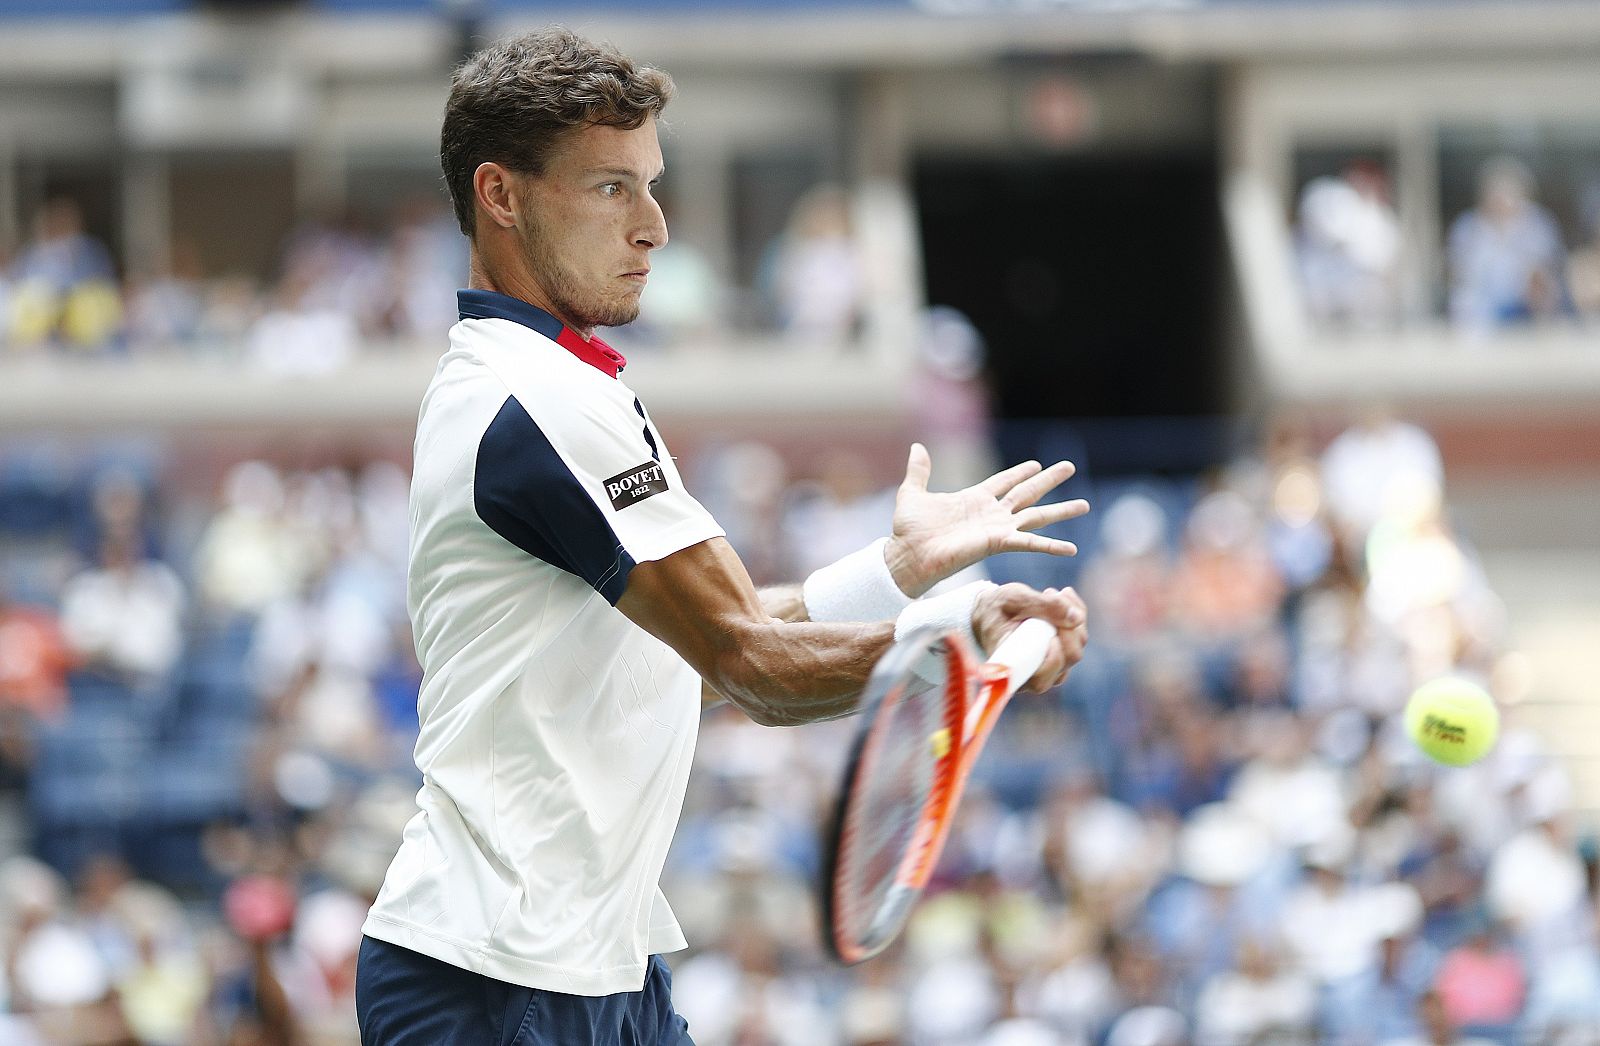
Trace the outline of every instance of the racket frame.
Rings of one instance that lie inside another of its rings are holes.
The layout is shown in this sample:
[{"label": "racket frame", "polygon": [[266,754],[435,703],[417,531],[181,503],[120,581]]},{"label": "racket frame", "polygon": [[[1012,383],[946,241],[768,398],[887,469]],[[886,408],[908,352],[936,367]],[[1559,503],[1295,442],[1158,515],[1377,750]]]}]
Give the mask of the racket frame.
[{"label": "racket frame", "polygon": [[[890,890],[901,894],[904,913],[930,878],[943,844],[942,824],[951,809],[951,795],[958,790],[973,663],[965,642],[953,633],[940,636],[925,628],[900,639],[895,649],[927,650],[935,643],[943,644],[946,669],[943,700],[945,705],[942,730],[947,733],[945,748],[936,758],[932,784],[917,817],[913,836],[898,864]],[[824,942],[830,954],[844,965],[855,965],[880,953],[898,936],[899,925],[875,946],[846,938],[838,914],[850,909],[838,871],[851,842],[846,831],[864,767],[870,767],[884,743],[884,731],[878,727],[889,720],[907,691],[903,677],[876,690],[876,695],[862,712],[863,726],[858,730],[850,750],[824,857],[821,916]],[[874,674],[888,666],[894,675],[902,677],[910,670],[886,657]]]},{"label": "racket frame", "polygon": [[[839,856],[849,843],[843,835],[861,771],[882,744],[878,721],[891,713],[906,690],[902,682],[878,690],[869,707],[863,710],[864,725],[853,742],[826,849],[821,893],[823,938],[829,953],[845,965],[854,965],[881,953],[896,938],[915,901],[930,880],[944,848],[971,771],[1010,698],[1038,668],[1056,631],[1046,621],[1030,620],[1020,624],[985,663],[977,664],[965,638],[953,632],[941,636],[946,658],[946,730],[950,730],[950,743],[936,765],[934,784],[924,802],[912,839],[900,861],[888,896],[894,896],[895,906],[887,915],[898,924],[874,946],[843,938],[835,914],[846,909],[838,874]],[[924,631],[918,631],[895,645],[926,650],[934,640]],[[879,667],[903,676],[908,668],[887,655]]]}]

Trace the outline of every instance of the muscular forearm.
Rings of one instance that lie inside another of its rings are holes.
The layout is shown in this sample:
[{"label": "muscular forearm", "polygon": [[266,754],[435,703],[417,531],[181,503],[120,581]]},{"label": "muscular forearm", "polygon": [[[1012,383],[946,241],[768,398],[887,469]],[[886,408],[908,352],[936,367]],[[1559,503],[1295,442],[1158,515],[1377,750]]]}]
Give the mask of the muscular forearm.
[{"label": "muscular forearm", "polygon": [[783,619],[805,614],[798,589],[776,589],[758,595],[732,549],[721,539],[713,539],[656,562],[637,564],[617,608],[676,651],[697,671],[710,689],[730,700],[755,721],[769,725],[790,725],[849,714],[872,666],[892,639],[892,624],[823,624]]},{"label": "muscular forearm", "polygon": [[[796,614],[804,610],[796,595],[758,594],[738,558],[723,538],[712,538],[658,560],[636,564],[616,608],[628,618],[677,652],[709,686],[762,725],[794,725],[846,715],[853,711],[872,668],[893,640],[895,623],[825,623],[781,620],[769,608]],[[1073,642],[1061,638],[1029,685],[1054,685],[1081,653],[1083,610],[1059,593],[1039,593],[1020,585],[1006,585],[987,593],[961,592],[961,620],[970,620],[981,649],[992,649],[1011,627],[1031,616],[1045,617]]]},{"label": "muscular forearm", "polygon": [[740,628],[732,644],[707,681],[752,719],[764,725],[788,726],[841,717],[853,712],[869,673],[893,638],[893,623],[863,624],[826,624],[773,621]]},{"label": "muscular forearm", "polygon": [[[757,591],[763,611],[769,616],[785,622],[799,622],[809,620],[800,585],[771,586]],[[724,703],[726,698],[709,684],[702,681],[702,709],[707,709]]]}]

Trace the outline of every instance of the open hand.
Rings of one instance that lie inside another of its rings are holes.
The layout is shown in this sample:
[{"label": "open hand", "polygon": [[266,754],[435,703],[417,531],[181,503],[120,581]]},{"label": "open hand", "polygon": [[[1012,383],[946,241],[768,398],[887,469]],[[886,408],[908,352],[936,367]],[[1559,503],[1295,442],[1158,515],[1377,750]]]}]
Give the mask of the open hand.
[{"label": "open hand", "polygon": [[970,487],[953,492],[930,492],[927,488],[932,462],[923,444],[915,443],[911,448],[905,478],[897,491],[892,534],[885,552],[885,561],[899,588],[908,596],[919,597],[937,582],[995,553],[1019,551],[1069,556],[1078,552],[1073,543],[1030,532],[1088,513],[1089,504],[1081,499],[1040,506],[1036,502],[1075,473],[1075,466],[1066,460],[1044,469],[1037,460],[1010,467]]}]

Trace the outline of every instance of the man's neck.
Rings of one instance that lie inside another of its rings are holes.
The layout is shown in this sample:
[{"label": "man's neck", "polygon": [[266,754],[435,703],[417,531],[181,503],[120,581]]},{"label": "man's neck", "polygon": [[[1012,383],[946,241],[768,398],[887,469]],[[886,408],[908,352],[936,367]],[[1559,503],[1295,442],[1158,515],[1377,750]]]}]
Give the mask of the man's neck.
[{"label": "man's neck", "polygon": [[471,251],[467,288],[501,293],[528,303],[548,313],[586,341],[593,336],[593,328],[579,326],[555,307],[550,298],[533,279],[508,267],[495,266],[491,272],[475,244]]}]

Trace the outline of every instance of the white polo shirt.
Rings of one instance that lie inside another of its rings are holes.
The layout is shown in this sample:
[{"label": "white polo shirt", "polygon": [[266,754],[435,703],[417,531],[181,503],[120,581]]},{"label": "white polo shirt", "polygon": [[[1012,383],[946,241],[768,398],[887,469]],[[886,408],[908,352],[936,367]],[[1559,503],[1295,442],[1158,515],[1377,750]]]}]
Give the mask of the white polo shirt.
[{"label": "white polo shirt", "polygon": [[461,291],[460,317],[423,401],[417,429],[410,509],[409,608],[423,671],[416,763],[424,775],[418,805],[365,926],[365,934],[503,981],[591,997],[641,989],[649,954],[682,949],[686,943],[657,883],[680,812],[700,717],[700,679],[680,657],[614,609],[633,567],[724,533],[686,490],[665,445],[632,391],[616,376],[623,359],[599,341],[587,342],[529,303],[487,291]]}]

